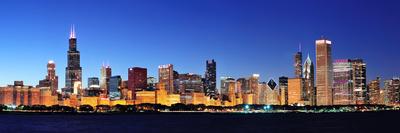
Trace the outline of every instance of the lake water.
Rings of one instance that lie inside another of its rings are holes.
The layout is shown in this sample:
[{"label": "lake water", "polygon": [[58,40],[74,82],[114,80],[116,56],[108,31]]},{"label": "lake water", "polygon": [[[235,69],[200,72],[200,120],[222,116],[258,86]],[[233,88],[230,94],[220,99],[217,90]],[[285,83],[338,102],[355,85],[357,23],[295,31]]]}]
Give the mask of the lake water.
[{"label": "lake water", "polygon": [[149,133],[154,132],[173,133],[177,132],[194,133],[251,133],[260,132],[264,133],[277,132],[289,133],[298,132],[318,133],[343,132],[353,133],[372,132],[384,133],[385,132],[400,132],[400,112],[373,112],[369,113],[352,113],[318,114],[288,113],[290,114],[208,114],[204,113],[192,114],[179,114],[175,113],[155,114],[91,114],[87,115],[77,114],[18,114],[12,113],[4,114],[0,114],[0,133],[13,132],[112,132],[117,133],[122,132]]}]

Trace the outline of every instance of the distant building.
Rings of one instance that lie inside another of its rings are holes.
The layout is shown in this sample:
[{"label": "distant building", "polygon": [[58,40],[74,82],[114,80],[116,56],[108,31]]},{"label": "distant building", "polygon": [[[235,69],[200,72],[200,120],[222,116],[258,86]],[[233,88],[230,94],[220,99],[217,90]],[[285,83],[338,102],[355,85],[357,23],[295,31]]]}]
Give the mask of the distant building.
[{"label": "distant building", "polygon": [[288,77],[279,77],[279,82],[280,98],[280,105],[288,105]]},{"label": "distant building", "polygon": [[157,82],[156,78],[152,77],[148,77],[147,79],[147,83],[148,89],[155,89],[156,87]]},{"label": "distant building", "polygon": [[316,40],[316,79],[317,99],[317,105],[332,105],[333,101],[332,94],[332,58],[331,47],[332,43],[331,41],[324,38],[320,38],[322,39]]},{"label": "distant building", "polygon": [[369,82],[367,88],[368,86],[369,94],[368,92],[369,98],[369,103],[372,104],[383,104],[380,101],[381,97],[380,99],[380,79],[378,76],[376,79]]},{"label": "distant building", "polygon": [[117,75],[119,76],[113,76],[110,78],[109,85],[109,98],[112,100],[119,100],[121,98],[121,94],[120,91],[122,83],[122,79],[121,76]]},{"label": "distant building", "polygon": [[164,84],[165,86],[165,88],[168,94],[173,94],[174,92],[174,86],[173,81],[174,77],[173,72],[173,65],[171,64],[165,64],[167,65],[162,65],[158,67],[159,80],[159,84]]},{"label": "distant building", "polygon": [[396,77],[393,78],[389,80],[386,80],[384,86],[384,90],[387,91],[385,102],[385,104],[389,105],[393,105],[398,104],[400,103],[400,78]]},{"label": "distant building", "polygon": [[258,86],[259,82],[259,79],[260,75],[258,74],[253,74],[249,79],[249,85],[251,93],[254,94],[253,100],[253,104],[259,104],[260,94],[260,90]]},{"label": "distant building", "polygon": [[306,61],[304,62],[303,69],[304,88],[303,94],[303,98],[305,101],[309,101],[309,104],[315,106],[316,104],[316,92],[314,76],[314,65],[310,58],[310,57],[308,54]]},{"label": "distant building", "polygon": [[230,98],[230,94],[231,94],[233,90],[234,93],[235,87],[235,82],[236,82],[234,78],[230,77],[221,77],[221,85],[220,89],[221,99],[223,101],[230,101],[234,100]]},{"label": "distant building", "polygon": [[57,95],[58,85],[58,76],[56,74],[56,65],[54,61],[50,60],[47,65],[47,74],[44,80],[40,80],[39,83],[39,87],[50,87],[53,96]]},{"label": "distant building", "polygon": [[295,58],[294,62],[295,72],[294,70],[295,78],[302,78],[302,58],[301,45],[299,45],[299,50],[294,56],[294,60]]},{"label": "distant building", "polygon": [[336,105],[347,105],[354,104],[353,101],[353,70],[351,60],[347,59],[339,59],[341,60],[336,60],[333,64],[333,104]]},{"label": "distant building", "polygon": [[301,93],[303,85],[303,83],[302,78],[289,78],[288,81],[288,103],[289,105],[296,104],[304,104],[304,100],[303,102],[301,98]]},{"label": "distant building", "polygon": [[109,90],[108,92],[109,81],[111,77],[112,73],[112,70],[110,66],[109,65],[105,65],[103,64],[101,68],[100,84],[100,87],[102,91],[103,95],[108,95],[108,94]]},{"label": "distant building", "polygon": [[135,99],[136,99],[136,90],[142,90],[147,89],[147,70],[146,68],[134,67],[128,69],[128,81],[127,86],[128,90],[132,91],[132,98]]},{"label": "distant building", "polygon": [[368,89],[367,91],[366,73],[366,63],[361,59],[353,59],[355,60],[351,60],[353,69],[353,79],[354,83],[353,96],[354,99],[356,104],[366,104],[368,100],[368,94],[367,96]]},{"label": "distant building", "polygon": [[179,84],[178,89],[179,87],[179,92],[182,94],[198,92],[196,93],[202,93],[203,91],[203,84],[202,80],[201,75],[191,73],[187,73],[185,74],[179,74],[178,80],[179,78]]},{"label": "distant building", "polygon": [[216,98],[217,94],[216,81],[216,62],[213,60],[207,60],[206,63],[206,68],[204,84],[205,84],[204,86],[205,90],[204,91],[206,95],[211,97]]},{"label": "distant building", "polygon": [[[7,105],[13,105],[17,106],[22,105],[39,105],[40,103],[40,90],[31,86],[25,86],[22,81],[17,81],[13,83],[15,84],[13,85],[9,85],[5,87],[0,87],[0,104]],[[51,91],[49,91],[50,96],[51,95]]]},{"label": "distant building", "polygon": [[88,80],[88,86],[86,87],[91,88],[96,88],[100,89],[100,83],[99,78],[95,77],[89,77]]},{"label": "distant building", "polygon": [[267,84],[266,100],[266,104],[271,105],[280,105],[279,92],[280,94],[279,89],[277,83],[272,79],[270,79]]}]

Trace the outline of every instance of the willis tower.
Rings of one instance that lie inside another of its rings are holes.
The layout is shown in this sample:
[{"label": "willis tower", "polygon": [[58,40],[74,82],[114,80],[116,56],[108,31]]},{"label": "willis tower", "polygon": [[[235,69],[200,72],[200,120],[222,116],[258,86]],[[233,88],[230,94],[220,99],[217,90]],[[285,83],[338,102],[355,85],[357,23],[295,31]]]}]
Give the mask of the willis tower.
[{"label": "willis tower", "polygon": [[68,60],[66,70],[66,76],[65,81],[66,88],[70,89],[74,89],[72,93],[77,94],[78,89],[80,89],[82,84],[82,69],[80,65],[80,53],[77,49],[77,40],[75,34],[75,29],[72,25],[69,40],[69,44],[68,57],[67,55]]}]

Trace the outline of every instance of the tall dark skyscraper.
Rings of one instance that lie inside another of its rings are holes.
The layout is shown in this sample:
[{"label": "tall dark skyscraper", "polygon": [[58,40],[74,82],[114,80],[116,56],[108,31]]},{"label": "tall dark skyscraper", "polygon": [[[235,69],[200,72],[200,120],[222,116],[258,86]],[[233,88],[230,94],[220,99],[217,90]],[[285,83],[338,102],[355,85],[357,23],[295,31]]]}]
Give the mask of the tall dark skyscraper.
[{"label": "tall dark skyscraper", "polygon": [[299,51],[297,52],[296,53],[294,57],[295,61],[294,64],[295,70],[294,74],[295,72],[295,78],[301,78],[302,76],[302,55],[301,48],[301,44],[299,44]]},{"label": "tall dark skyscraper", "polygon": [[206,95],[211,97],[215,97],[217,92],[216,85],[216,62],[213,60],[208,60],[206,61],[206,65],[205,82],[205,86],[204,84],[205,91],[204,91]]},{"label": "tall dark skyscraper", "polygon": [[[66,88],[72,88],[76,87],[81,88],[82,80],[82,69],[80,65],[80,53],[77,49],[77,40],[76,38],[74,26],[72,26],[70,34],[69,41],[68,60],[66,70],[66,75],[65,82]],[[78,92],[74,92],[72,93],[76,93]]]}]

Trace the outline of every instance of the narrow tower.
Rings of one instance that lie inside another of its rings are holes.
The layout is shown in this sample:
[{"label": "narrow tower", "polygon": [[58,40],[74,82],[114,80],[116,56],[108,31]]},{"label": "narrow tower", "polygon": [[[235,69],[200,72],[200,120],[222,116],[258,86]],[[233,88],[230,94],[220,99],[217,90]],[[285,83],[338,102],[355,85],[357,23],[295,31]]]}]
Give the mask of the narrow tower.
[{"label": "narrow tower", "polygon": [[[66,88],[75,90],[80,89],[81,89],[82,81],[82,69],[80,65],[80,53],[77,49],[77,41],[75,33],[75,29],[72,25],[69,40],[69,49],[67,53],[68,62],[67,62],[65,83],[66,87]],[[71,92],[76,94],[79,92]]]}]

